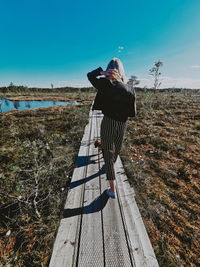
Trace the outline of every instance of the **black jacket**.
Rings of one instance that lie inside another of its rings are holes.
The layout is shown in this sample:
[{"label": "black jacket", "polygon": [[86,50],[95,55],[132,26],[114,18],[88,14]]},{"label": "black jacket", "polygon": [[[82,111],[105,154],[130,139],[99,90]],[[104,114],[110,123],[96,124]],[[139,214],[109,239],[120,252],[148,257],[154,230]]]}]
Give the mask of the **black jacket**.
[{"label": "black jacket", "polygon": [[134,89],[130,89],[127,85],[122,82],[117,81],[113,82],[105,78],[97,78],[103,69],[100,67],[88,73],[87,76],[92,85],[98,90],[93,106],[92,110],[102,110],[103,114],[116,120],[122,121],[126,121],[128,117],[136,117],[136,106],[135,91]]}]

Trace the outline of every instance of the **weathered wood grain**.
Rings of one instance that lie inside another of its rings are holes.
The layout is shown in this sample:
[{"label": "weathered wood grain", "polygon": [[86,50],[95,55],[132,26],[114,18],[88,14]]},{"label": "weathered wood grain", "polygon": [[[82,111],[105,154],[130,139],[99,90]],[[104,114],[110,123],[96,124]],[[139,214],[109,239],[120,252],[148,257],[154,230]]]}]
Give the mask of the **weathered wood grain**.
[{"label": "weathered wood grain", "polygon": [[[80,214],[76,216],[70,216],[66,218],[61,219],[60,225],[57,234],[56,239],[54,244],[52,256],[50,262],[50,267],[57,267],[72,266],[74,259],[75,253],[75,249],[77,246],[77,238],[79,233],[80,223]],[[73,174],[71,184],[74,183],[74,186],[79,181],[85,178],[86,173],[87,161],[87,156],[89,148],[90,137],[91,133],[91,118],[88,124],[85,129],[84,135],[81,143],[79,152],[78,159],[82,158],[82,163],[81,161],[80,167],[75,168]],[[65,205],[65,209],[69,211],[74,209],[79,208],[82,202],[83,192],[83,184],[74,187],[69,190],[67,198]]]},{"label": "weathered wood grain", "polygon": [[99,197],[100,197],[99,172],[98,154],[94,146],[94,141],[96,137],[96,126],[95,115],[93,115],[92,127],[91,136],[90,140],[92,141],[90,146],[89,155],[92,156],[90,164],[88,164],[87,169],[87,174],[88,180],[85,184],[84,193],[83,212],[82,219],[81,232],[79,248],[78,262],[78,266],[85,267],[91,267],[95,266],[104,267],[103,245],[102,236],[102,231],[101,214]]},{"label": "weathered wood grain", "polygon": [[134,196],[135,194],[133,189],[128,182],[127,177],[124,171],[122,163],[119,156],[116,163],[116,172],[117,180],[116,178],[117,186],[117,190],[119,197],[120,205],[122,208],[122,215],[124,219],[127,234],[128,240],[129,238],[130,247],[134,256],[135,265],[139,267],[142,266],[155,267],[159,266],[157,261],[151,244],[144,225],[143,221],[136,202]]}]

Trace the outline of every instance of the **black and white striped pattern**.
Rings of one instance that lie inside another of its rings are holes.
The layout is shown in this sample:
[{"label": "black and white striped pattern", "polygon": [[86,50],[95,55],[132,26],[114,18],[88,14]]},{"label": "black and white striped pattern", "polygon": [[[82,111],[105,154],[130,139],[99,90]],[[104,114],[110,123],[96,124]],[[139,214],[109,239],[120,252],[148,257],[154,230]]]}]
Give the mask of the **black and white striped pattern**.
[{"label": "black and white striped pattern", "polygon": [[105,161],[105,165],[107,180],[115,180],[114,164],[119,154],[121,148],[124,135],[126,128],[127,122],[123,122],[112,119],[106,116],[104,116],[104,117],[101,124],[101,140],[102,144],[104,161]]}]

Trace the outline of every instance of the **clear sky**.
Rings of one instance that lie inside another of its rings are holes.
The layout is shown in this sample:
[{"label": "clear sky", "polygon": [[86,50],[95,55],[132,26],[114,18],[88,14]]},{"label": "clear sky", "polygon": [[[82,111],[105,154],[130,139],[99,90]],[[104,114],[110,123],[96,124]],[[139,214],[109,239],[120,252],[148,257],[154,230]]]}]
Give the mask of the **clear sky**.
[{"label": "clear sky", "polygon": [[161,69],[162,75],[162,87],[175,87],[200,88],[200,0],[126,0],[122,1],[116,0],[104,0],[100,1],[90,0],[0,0],[0,86],[7,86],[12,82],[16,85],[50,87],[51,83],[56,87],[69,86],[90,86],[86,73],[100,66],[104,69],[111,58],[117,57],[123,61],[127,79],[132,75],[136,75],[141,82],[141,86],[153,86],[149,70],[157,60],[165,62]]}]

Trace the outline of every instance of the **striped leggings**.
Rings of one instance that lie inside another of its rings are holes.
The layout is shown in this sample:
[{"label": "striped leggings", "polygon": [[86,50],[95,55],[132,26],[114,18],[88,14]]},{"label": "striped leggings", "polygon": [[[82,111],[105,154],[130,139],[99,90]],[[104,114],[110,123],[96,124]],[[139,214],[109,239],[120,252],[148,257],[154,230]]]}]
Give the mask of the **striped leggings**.
[{"label": "striped leggings", "polygon": [[118,121],[110,118],[106,116],[104,116],[104,117],[101,124],[101,140],[103,152],[103,157],[104,157],[107,180],[115,180],[115,177],[114,164],[116,161],[119,154],[121,148],[124,135],[126,128],[127,123],[125,122]]}]

